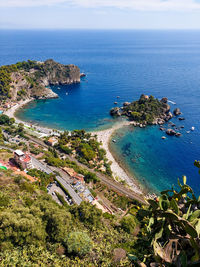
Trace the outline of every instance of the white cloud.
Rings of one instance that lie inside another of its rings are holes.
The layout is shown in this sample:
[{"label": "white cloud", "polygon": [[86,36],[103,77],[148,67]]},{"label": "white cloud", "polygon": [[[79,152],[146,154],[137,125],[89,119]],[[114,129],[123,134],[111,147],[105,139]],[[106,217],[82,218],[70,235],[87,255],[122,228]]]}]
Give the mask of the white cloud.
[{"label": "white cloud", "polygon": [[129,9],[145,11],[164,11],[168,10],[173,11],[179,11],[200,10],[200,3],[194,0],[0,0],[0,7],[21,7],[44,6],[54,6],[58,5],[63,4],[67,6],[75,6],[88,8],[92,8],[111,7],[123,9]]}]

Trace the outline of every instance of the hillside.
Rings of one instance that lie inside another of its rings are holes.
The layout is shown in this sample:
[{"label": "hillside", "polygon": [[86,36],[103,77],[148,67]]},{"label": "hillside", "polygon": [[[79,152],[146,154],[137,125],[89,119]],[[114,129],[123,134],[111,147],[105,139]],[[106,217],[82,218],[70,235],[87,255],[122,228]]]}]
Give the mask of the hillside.
[{"label": "hillside", "polygon": [[65,65],[58,63],[51,59],[44,62],[40,62],[28,60],[27,62],[19,62],[15,64],[3,66],[0,67],[0,96],[1,100],[9,98],[12,100],[17,101],[22,99],[33,98],[40,99],[51,98],[55,98],[58,96],[51,89],[47,88],[50,85],[69,84],[76,83],[80,83],[80,71],[78,67],[74,65]]},{"label": "hillside", "polygon": [[[5,123],[6,116],[1,114],[0,143],[1,147],[0,152],[0,266],[7,266],[118,266],[199,266],[200,258],[200,200],[190,186],[186,184],[186,176],[183,177],[183,182],[178,180],[178,186],[161,192],[159,197],[152,196],[145,205],[139,202],[119,193],[104,183],[95,175],[67,158],[60,158],[60,153],[53,148],[44,148],[33,143],[24,131],[23,125],[14,126],[11,118]],[[90,202],[84,197],[80,203],[73,202],[75,199],[68,189],[59,183],[63,174],[57,166],[68,167],[64,170],[76,172],[71,179],[71,186],[75,183],[75,174],[79,174],[77,185],[83,180],[82,187],[70,186],[81,196],[89,190],[96,201]],[[19,165],[13,164],[13,153],[27,151],[28,146],[34,158],[34,167],[29,167],[28,172],[18,170]],[[73,150],[76,141],[80,142],[80,134],[85,141],[86,134],[81,131],[74,131],[73,136],[73,144],[70,136],[69,140]],[[69,139],[66,132],[58,143],[59,149]],[[18,142],[21,136],[26,141],[13,143],[14,136],[18,136]],[[88,158],[88,154],[84,154],[80,149],[81,157]],[[53,167],[54,171],[48,172],[47,165]],[[194,165],[200,169],[200,162],[196,161]],[[12,133],[12,139],[7,140]],[[39,166],[35,158],[39,159]],[[97,149],[93,150],[98,154]],[[91,145],[95,145],[94,141]],[[65,152],[69,152],[68,148]]]}]

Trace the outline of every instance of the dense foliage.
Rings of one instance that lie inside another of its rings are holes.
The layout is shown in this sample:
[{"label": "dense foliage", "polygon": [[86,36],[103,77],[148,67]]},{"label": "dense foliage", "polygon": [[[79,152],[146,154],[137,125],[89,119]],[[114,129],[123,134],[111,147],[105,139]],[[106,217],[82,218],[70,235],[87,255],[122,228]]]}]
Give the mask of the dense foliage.
[{"label": "dense foliage", "polygon": [[151,96],[148,98],[147,98],[143,95],[141,95],[140,99],[137,101],[135,101],[124,107],[123,112],[123,114],[125,114],[129,116],[130,118],[131,119],[138,122],[142,122],[146,121],[149,125],[150,124],[153,122],[154,118],[159,117],[163,112],[163,103],[162,103],[157,99],[156,99],[152,96]]},{"label": "dense foliage", "polygon": [[0,115],[0,125],[10,126],[11,125],[15,122],[15,119],[14,118],[10,118],[6,115],[2,114],[4,115]]},{"label": "dense foliage", "polygon": [[[82,202],[80,206],[71,206],[63,205],[62,207],[57,204],[52,199],[46,192],[39,190],[44,187],[39,183],[29,183],[26,179],[21,176],[17,176],[10,171],[4,171],[2,170],[0,174],[0,188],[1,192],[0,197],[0,266],[87,266],[110,266],[113,261],[113,250],[117,247],[121,247],[125,241],[127,247],[132,244],[134,237],[126,231],[124,231],[117,217],[104,215],[100,210],[88,203]],[[126,258],[121,261],[120,266],[130,266],[130,261]],[[40,171],[30,170],[29,174],[36,175],[42,179],[42,175]]]},{"label": "dense foliage", "polygon": [[[186,177],[183,177],[183,183],[178,182],[180,189],[174,188],[162,192],[158,198],[148,200],[149,205],[145,206],[124,196],[119,195],[102,184],[91,174],[86,174],[88,182],[92,182],[94,192],[111,204],[115,214],[104,213],[91,204],[84,202],[79,206],[74,205],[68,206],[62,196],[58,196],[60,201],[64,205],[60,206],[46,192],[46,185],[55,180],[55,175],[48,175],[34,168],[27,173],[38,178],[37,182],[31,183],[22,176],[14,174],[11,170],[0,170],[0,266],[7,266],[135,266],[184,266],[198,266],[200,259],[200,197],[197,198],[191,187],[186,184]],[[12,154],[2,150],[0,154],[2,159],[9,158]],[[57,153],[52,149],[49,153],[56,159]],[[195,165],[200,169],[200,162],[196,161]],[[74,168],[80,168],[68,161]],[[118,251],[118,258],[114,252]]]},{"label": "dense foliage", "polygon": [[10,73],[9,73],[4,70],[3,71],[0,67],[0,93],[1,99],[4,98],[10,97],[10,89],[11,77]]},{"label": "dense foliage", "polygon": [[112,172],[110,168],[110,164],[106,158],[106,154],[105,150],[100,147],[101,144],[98,142],[96,136],[93,136],[89,133],[85,132],[85,130],[75,130],[70,133],[66,131],[60,136],[59,141],[56,147],[62,152],[66,154],[73,155],[82,163],[90,167],[103,172],[111,176]]},{"label": "dense foliage", "polygon": [[[34,61],[28,60],[27,62],[23,61],[24,62],[19,62],[15,64],[2,66],[0,68],[0,93],[1,99],[6,98],[4,99],[9,98],[11,97],[10,92],[11,74],[20,70],[28,71],[32,68],[37,69],[39,69],[39,66],[36,61]],[[25,94],[25,92],[23,89],[19,92],[20,96],[21,94]]]}]

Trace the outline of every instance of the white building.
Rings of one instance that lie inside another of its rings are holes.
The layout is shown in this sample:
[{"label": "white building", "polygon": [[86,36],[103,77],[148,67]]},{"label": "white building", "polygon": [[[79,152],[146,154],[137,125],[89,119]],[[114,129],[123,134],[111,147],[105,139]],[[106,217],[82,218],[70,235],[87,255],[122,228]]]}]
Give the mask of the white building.
[{"label": "white building", "polygon": [[16,163],[24,169],[29,169],[33,168],[32,161],[31,157],[27,154],[23,152],[20,150],[15,150],[14,153],[14,159]]}]

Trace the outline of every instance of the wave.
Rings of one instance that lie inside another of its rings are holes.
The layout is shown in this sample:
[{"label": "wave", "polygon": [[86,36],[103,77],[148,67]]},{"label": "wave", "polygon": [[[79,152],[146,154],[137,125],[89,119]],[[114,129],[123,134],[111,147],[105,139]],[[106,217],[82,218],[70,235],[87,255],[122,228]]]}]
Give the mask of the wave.
[{"label": "wave", "polygon": [[172,101],[168,100],[168,102],[173,104],[176,105],[176,103]]}]

